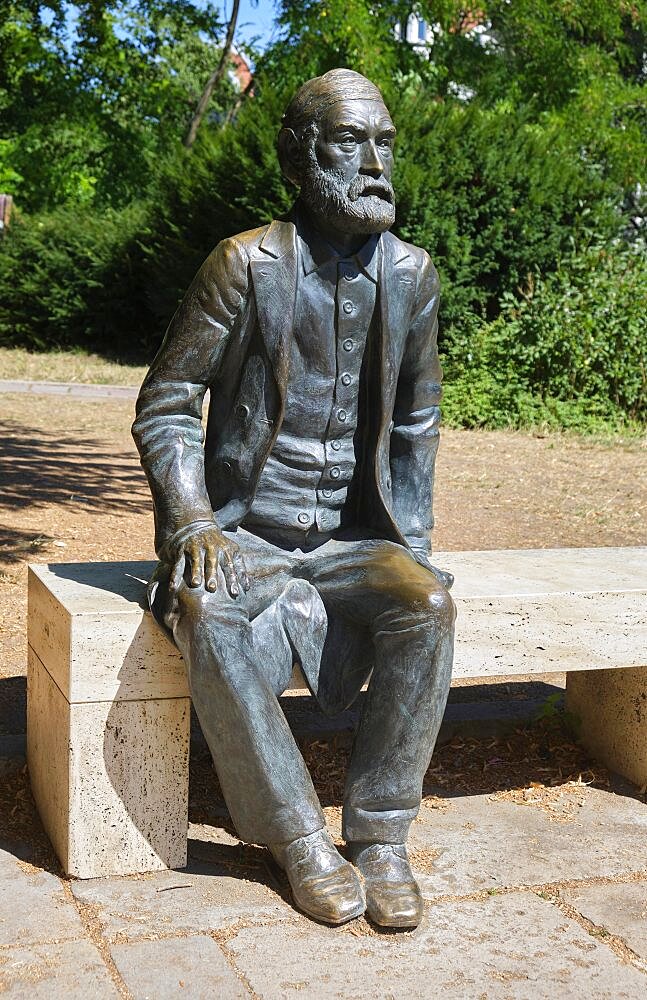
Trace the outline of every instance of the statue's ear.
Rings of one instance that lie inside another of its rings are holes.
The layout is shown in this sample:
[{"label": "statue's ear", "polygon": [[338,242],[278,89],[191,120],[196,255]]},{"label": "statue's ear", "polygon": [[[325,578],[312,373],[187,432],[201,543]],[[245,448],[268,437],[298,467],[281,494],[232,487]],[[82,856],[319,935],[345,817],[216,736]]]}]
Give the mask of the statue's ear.
[{"label": "statue's ear", "polygon": [[278,156],[281,169],[285,177],[298,188],[301,182],[301,143],[292,129],[283,127],[280,131],[278,137],[277,148]]}]

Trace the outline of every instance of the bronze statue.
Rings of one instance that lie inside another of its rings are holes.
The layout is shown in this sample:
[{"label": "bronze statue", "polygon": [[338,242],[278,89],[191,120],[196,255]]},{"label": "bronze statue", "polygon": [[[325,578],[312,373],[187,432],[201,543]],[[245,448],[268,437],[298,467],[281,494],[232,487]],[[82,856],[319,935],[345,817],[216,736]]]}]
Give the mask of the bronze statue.
[{"label": "bronze statue", "polygon": [[[357,73],[338,68],[301,86],[285,113],[277,147],[283,172],[300,190],[289,216],[221,242],[202,266],[175,316],[140,392],[133,431],[153,496],[159,565],[148,590],[154,614],[171,632],[187,663],[193,701],[211,752],[233,823],[243,840],[267,846],[287,874],[297,907],[316,919],[335,925],[366,913],[383,927],[414,927],[422,917],[422,898],[406,857],[407,832],[419,809],[423,781],[446,703],[452,665],[454,606],[447,590],[452,578],[429,564],[433,474],[438,438],[441,373],[437,353],[438,276],[427,253],[391,235],[395,214],[391,178],[395,129],[378,88]],[[337,713],[370,681],[352,751],[343,807],[343,831],[350,863],[342,858],[331,840],[312,782],[277,699],[289,684],[295,660],[324,712]],[[206,438],[200,423],[205,390],[211,392]]]}]

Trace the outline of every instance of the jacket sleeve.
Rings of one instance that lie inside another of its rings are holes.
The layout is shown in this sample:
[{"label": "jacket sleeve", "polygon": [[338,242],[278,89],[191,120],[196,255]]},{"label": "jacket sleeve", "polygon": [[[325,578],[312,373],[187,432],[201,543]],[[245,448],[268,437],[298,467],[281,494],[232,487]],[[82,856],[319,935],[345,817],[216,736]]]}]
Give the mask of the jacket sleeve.
[{"label": "jacket sleeve", "polygon": [[438,275],[427,253],[421,250],[422,255],[415,302],[399,375],[393,418],[390,451],[393,514],[398,527],[415,554],[425,558],[431,553],[430,532],[433,526],[432,500],[435,462],[439,438],[441,383],[442,378],[437,346],[439,291]]},{"label": "jacket sleeve", "polygon": [[171,322],[161,347],[142,385],[136,405],[136,417],[132,430],[153,497],[155,520],[155,549],[163,559],[170,540],[194,521],[213,521],[213,512],[205,484],[204,437],[201,420],[204,395],[216,376],[227,343],[248,302],[249,262],[245,250],[234,238],[219,244],[200,269]]}]

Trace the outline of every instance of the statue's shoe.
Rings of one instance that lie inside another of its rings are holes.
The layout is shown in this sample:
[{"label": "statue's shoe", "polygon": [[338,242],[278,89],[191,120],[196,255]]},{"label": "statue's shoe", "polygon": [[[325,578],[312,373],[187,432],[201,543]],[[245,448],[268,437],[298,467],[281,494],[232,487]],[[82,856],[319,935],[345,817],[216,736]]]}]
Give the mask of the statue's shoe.
[{"label": "statue's shoe", "polygon": [[365,909],[365,901],[361,883],[353,867],[343,859],[336,849],[326,828],[286,844],[271,844],[269,847],[276,861],[285,871],[289,880],[295,904],[300,910],[317,920],[332,925],[342,924],[361,915]]},{"label": "statue's shoe", "polygon": [[349,846],[349,856],[364,877],[366,896],[366,913],[379,926],[397,928],[415,928],[422,919],[424,905],[420,890],[411,870],[405,845],[352,843]]}]

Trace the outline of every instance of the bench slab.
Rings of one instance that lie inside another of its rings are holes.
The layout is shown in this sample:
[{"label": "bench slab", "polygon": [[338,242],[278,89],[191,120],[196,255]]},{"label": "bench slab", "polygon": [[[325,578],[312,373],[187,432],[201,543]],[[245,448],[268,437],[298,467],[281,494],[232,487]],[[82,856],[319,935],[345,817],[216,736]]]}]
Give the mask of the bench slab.
[{"label": "bench slab", "polygon": [[[186,864],[189,725],[189,693],[182,657],[146,608],[145,584],[155,564],[148,562],[30,565],[29,578],[28,758],[34,796],[47,831],[67,873],[81,877],[140,872]],[[639,784],[647,783],[647,730],[644,716],[632,715],[626,706],[647,695],[647,547],[436,553],[434,563],[455,573],[453,593],[458,611],[454,677],[482,677],[567,671],[569,707],[585,721],[584,742],[607,763]],[[610,707],[606,714],[597,712],[602,684]],[[292,686],[303,687],[303,680],[296,676]]]}]

